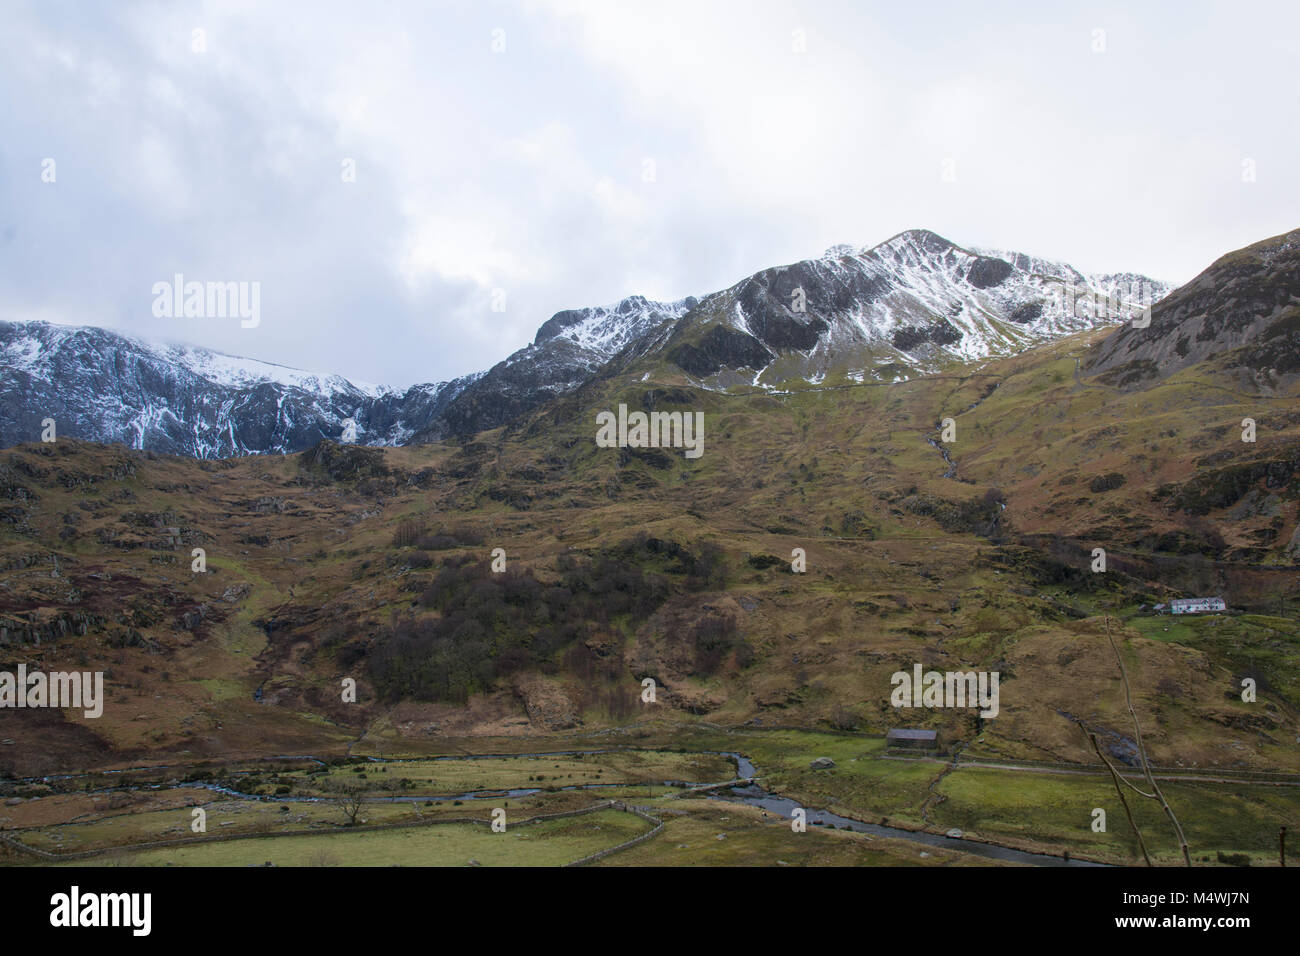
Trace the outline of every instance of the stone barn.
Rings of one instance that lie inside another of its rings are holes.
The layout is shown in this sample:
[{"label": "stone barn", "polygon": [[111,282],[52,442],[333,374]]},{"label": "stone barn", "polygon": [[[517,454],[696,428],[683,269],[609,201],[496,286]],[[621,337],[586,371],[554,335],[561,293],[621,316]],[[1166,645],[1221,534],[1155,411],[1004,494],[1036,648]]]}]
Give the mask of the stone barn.
[{"label": "stone barn", "polygon": [[889,730],[886,736],[886,747],[920,750],[938,750],[940,742],[937,731],[933,730],[901,728],[895,728]]}]

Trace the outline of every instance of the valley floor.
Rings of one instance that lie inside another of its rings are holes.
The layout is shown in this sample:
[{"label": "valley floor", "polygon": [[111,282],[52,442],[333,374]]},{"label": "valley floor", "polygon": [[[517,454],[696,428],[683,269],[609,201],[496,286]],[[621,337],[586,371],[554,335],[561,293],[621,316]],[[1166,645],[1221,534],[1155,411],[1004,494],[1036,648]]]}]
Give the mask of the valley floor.
[{"label": "valley floor", "polygon": [[[602,734],[526,740],[511,738],[470,741],[431,742],[426,753],[371,753],[364,746],[345,759],[288,758],[220,767],[145,769],[20,781],[0,813],[0,854],[8,865],[118,866],[287,866],[838,865],[905,866],[1141,864],[1140,850],[1103,769],[889,753],[880,737],[788,729],[725,730],[705,724],[670,725],[652,720]],[[1300,811],[1300,776],[1201,770],[1160,772],[1156,776],[1183,824],[1196,865],[1278,865],[1277,825]],[[1158,809],[1137,805],[1134,816],[1157,866],[1182,862],[1170,828]],[[806,832],[791,827],[794,807],[808,808]],[[1093,831],[1094,807],[1109,810],[1106,832]],[[827,770],[809,767],[821,756],[834,762]],[[206,833],[191,829],[202,808]]]}]

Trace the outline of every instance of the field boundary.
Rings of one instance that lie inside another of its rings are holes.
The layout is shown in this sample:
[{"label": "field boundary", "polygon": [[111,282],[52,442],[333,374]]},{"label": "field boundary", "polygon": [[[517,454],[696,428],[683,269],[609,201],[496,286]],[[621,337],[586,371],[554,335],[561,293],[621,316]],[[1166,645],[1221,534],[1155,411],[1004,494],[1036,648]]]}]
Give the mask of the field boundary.
[{"label": "field boundary", "polygon": [[644,821],[653,824],[653,829],[616,846],[598,852],[564,865],[568,867],[582,866],[595,862],[649,840],[662,832],[665,827],[664,821],[645,812],[646,808],[611,802],[615,807],[638,817]]}]

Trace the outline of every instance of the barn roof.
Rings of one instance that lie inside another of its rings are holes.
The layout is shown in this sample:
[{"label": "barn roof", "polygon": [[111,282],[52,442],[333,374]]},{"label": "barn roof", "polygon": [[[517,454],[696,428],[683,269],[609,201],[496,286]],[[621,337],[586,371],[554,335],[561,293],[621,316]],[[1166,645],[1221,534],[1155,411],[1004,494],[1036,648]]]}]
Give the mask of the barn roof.
[{"label": "barn roof", "polygon": [[891,738],[917,740],[934,740],[937,736],[937,731],[920,729],[895,728],[888,731],[887,737]]}]

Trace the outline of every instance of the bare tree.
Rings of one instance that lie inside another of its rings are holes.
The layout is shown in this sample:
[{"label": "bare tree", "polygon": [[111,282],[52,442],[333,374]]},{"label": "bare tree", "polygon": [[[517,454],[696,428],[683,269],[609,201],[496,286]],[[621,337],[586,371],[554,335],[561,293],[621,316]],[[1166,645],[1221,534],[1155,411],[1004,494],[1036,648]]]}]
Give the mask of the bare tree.
[{"label": "bare tree", "polygon": [[346,826],[356,826],[358,816],[367,799],[367,791],[364,784],[358,783],[345,783],[338,786],[335,791],[334,802],[344,814],[346,818]]}]

